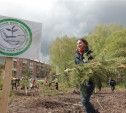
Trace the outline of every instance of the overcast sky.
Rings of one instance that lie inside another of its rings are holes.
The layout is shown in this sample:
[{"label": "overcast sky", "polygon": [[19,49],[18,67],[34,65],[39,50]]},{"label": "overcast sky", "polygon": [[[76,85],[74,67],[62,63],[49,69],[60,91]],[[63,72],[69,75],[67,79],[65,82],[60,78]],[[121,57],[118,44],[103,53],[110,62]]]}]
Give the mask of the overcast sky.
[{"label": "overcast sky", "polygon": [[126,0],[0,0],[0,15],[5,16],[28,20],[42,23],[42,43],[41,47],[42,57],[42,61],[47,62],[49,57],[48,46],[50,46],[52,42],[52,41],[56,39],[56,37],[60,37],[66,35],[71,37],[72,36],[81,37],[85,35],[90,31],[92,31],[95,26],[100,24],[101,23],[109,24],[110,23],[122,23],[123,27],[126,27]]}]

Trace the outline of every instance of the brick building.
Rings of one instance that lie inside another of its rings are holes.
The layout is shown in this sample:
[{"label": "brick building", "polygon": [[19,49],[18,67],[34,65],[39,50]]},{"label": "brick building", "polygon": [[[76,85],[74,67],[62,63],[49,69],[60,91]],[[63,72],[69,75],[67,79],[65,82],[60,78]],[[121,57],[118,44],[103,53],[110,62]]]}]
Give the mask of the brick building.
[{"label": "brick building", "polygon": [[49,74],[51,70],[51,66],[47,64],[33,60],[25,59],[17,58],[13,58],[13,63],[12,76],[17,76],[15,77],[20,78],[25,75],[26,71],[30,71],[29,72],[32,78],[43,78],[47,76],[49,75],[47,74]]},{"label": "brick building", "polygon": [[51,66],[48,64],[43,63],[38,61],[27,59],[17,58],[13,58],[13,65],[12,72],[12,76],[17,76],[15,77],[20,78],[25,75],[25,74],[27,70],[30,74],[32,78],[36,79],[40,79],[44,78],[48,76],[51,70]]}]

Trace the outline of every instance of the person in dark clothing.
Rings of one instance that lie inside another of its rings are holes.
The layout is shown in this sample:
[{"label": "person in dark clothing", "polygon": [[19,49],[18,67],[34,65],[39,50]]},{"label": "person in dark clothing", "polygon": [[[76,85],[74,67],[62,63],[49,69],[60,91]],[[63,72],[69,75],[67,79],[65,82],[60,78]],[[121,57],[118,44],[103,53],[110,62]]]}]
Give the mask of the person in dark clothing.
[{"label": "person in dark clothing", "polygon": [[56,77],[54,81],[55,83],[55,87],[57,91],[59,88],[58,83],[58,79]]},{"label": "person in dark clothing", "polygon": [[18,77],[16,80],[17,86],[20,86],[20,79]]},{"label": "person in dark clothing", "polygon": [[35,82],[35,78],[32,82],[32,87],[34,90]]},{"label": "person in dark clothing", "polygon": [[13,78],[11,81],[12,89],[13,90],[14,86],[17,91],[16,79],[17,78]]},{"label": "person in dark clothing", "polygon": [[109,84],[112,92],[113,91],[114,91],[116,83],[115,80],[114,80],[111,78],[110,77]]},{"label": "person in dark clothing", "polygon": [[58,82],[55,83],[56,90],[58,90]]},{"label": "person in dark clothing", "polygon": [[[90,103],[90,98],[94,90],[94,86],[95,87],[93,82],[91,78],[90,78],[88,82],[89,83],[84,84],[80,84],[80,89],[81,101],[84,106],[85,112],[88,113],[96,113],[99,111],[95,110],[94,106]],[[85,63],[89,60],[93,59],[93,58],[90,54],[94,51],[90,50],[89,50],[88,46],[88,42],[83,38],[79,39],[77,41],[77,48],[75,58],[75,64],[78,64],[76,65],[80,64]],[[88,57],[87,59],[82,55],[86,54]],[[82,93],[84,92],[87,94]]]}]

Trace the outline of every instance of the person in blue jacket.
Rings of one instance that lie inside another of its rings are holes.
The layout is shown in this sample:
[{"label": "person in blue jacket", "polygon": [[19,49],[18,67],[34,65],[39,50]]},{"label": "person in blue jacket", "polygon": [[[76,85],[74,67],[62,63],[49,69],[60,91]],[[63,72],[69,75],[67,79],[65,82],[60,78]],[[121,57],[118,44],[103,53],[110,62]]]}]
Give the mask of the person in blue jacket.
[{"label": "person in blue jacket", "polygon": [[[96,111],[94,107],[90,102],[90,98],[94,90],[95,85],[94,84],[92,80],[93,79],[89,79],[88,83],[86,84],[80,85],[80,89],[81,101],[84,107],[86,113],[98,113],[97,109]],[[75,58],[75,64],[78,64],[76,65],[88,62],[88,60],[94,59],[93,58],[90,54],[94,51],[89,50],[88,46],[88,42],[83,38],[81,38],[77,40],[77,48]],[[88,54],[86,55],[89,56],[88,59],[86,59],[84,58],[84,54]],[[87,94],[85,96],[83,93],[83,91],[86,91],[85,93]]]}]

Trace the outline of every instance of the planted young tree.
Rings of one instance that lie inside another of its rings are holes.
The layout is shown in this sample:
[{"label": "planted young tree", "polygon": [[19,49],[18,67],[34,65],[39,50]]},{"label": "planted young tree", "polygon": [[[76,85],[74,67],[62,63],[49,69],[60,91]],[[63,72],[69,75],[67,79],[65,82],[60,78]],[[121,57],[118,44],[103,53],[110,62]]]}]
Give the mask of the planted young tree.
[{"label": "planted young tree", "polygon": [[29,80],[31,76],[29,71],[30,70],[26,69],[25,74],[23,77],[23,79],[21,81],[21,85],[25,87],[25,92],[27,96],[29,86],[30,84]]}]

